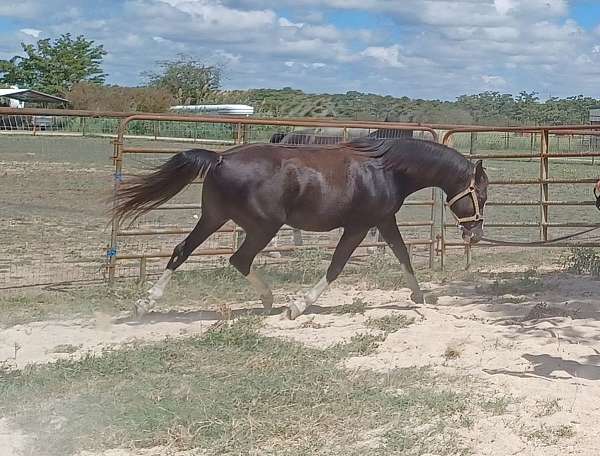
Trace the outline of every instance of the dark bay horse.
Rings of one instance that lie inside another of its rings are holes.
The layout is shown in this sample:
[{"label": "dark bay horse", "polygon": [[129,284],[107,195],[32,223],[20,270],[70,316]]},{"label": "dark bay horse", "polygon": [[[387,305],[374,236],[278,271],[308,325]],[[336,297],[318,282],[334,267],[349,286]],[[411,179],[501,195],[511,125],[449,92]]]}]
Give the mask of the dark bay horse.
[{"label": "dark bay horse", "polygon": [[[276,143],[292,145],[327,145],[338,144],[344,142],[344,132],[343,128],[334,128],[316,128],[297,130],[287,133],[283,133],[279,132],[272,135],[270,139],[270,143]],[[373,139],[393,139],[404,138],[413,136],[413,130],[390,128],[386,128],[374,130],[359,128],[354,128],[346,131],[355,139],[362,137]],[[369,240],[373,242],[381,239],[381,235],[378,236],[376,227],[369,231]],[[302,244],[302,231],[294,228],[293,233],[295,242]],[[388,116],[383,122],[391,122]],[[274,238],[274,245],[276,245],[277,238]],[[376,250],[369,248],[369,251]]]},{"label": "dark bay horse", "polygon": [[303,313],[340,274],[351,255],[372,228],[376,226],[400,263],[412,292],[411,299],[417,303],[424,303],[423,295],[413,272],[406,246],[398,229],[395,216],[407,196],[423,188],[440,187],[448,196],[448,204],[462,229],[465,241],[477,243],[483,235],[483,208],[487,199],[488,180],[480,160],[474,165],[455,150],[433,142],[413,139],[382,140],[360,139],[346,143],[326,146],[294,146],[275,144],[255,144],[238,146],[221,155],[208,150],[194,149],[176,154],[151,174],[128,179],[119,187],[114,217],[121,220],[129,216],[138,216],[168,201],[198,176],[204,177],[201,218],[195,228],[175,249],[163,275],[149,291],[148,296],[138,301],[136,307],[139,313],[146,313],[161,296],[173,272],[212,234],[231,219],[247,233],[243,243],[230,259],[230,263],[257,289],[265,308],[270,309],[273,303],[273,295],[267,284],[251,266],[256,255],[264,249],[284,224],[301,230],[323,232],[343,227],[343,233],[326,274],[305,296],[305,302],[289,305],[288,316],[292,319]]},{"label": "dark bay horse", "polygon": [[[313,128],[293,131],[289,133],[274,133],[270,139],[270,143],[275,143],[297,145],[330,145],[344,142],[343,129],[339,128]],[[355,134],[359,137],[364,137],[372,139],[396,139],[408,137],[412,137],[414,131],[402,129],[385,128],[372,131],[365,129],[354,129],[349,131],[350,134]]]}]

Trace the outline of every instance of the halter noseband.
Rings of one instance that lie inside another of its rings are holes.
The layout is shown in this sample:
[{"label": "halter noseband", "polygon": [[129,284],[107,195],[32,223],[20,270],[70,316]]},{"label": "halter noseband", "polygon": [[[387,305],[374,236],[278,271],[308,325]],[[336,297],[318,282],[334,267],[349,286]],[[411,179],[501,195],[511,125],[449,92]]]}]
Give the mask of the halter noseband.
[{"label": "halter noseband", "polygon": [[[451,210],[451,212],[460,226],[465,223],[472,222],[483,221],[483,217],[481,213],[479,204],[475,188],[475,178],[473,177],[468,188],[455,195],[452,199],[448,200],[447,205]],[[460,218],[452,210],[452,206],[461,199],[469,194],[472,199],[474,207],[474,212],[473,216]]]}]

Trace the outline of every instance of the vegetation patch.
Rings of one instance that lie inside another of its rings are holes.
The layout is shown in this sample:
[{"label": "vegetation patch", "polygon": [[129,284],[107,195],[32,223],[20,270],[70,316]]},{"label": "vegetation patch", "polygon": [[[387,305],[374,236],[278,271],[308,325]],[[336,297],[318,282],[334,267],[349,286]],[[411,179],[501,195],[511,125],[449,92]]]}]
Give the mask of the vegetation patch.
[{"label": "vegetation patch", "polygon": [[367,302],[361,298],[357,297],[353,299],[352,303],[343,304],[334,308],[334,313],[339,314],[364,314],[368,307]]},{"label": "vegetation patch", "polygon": [[[469,424],[465,418],[481,408],[471,388],[467,393],[462,382],[441,379],[427,369],[398,369],[382,375],[371,372],[349,372],[339,367],[341,360],[352,354],[369,354],[381,338],[363,335],[327,350],[311,349],[298,344],[258,335],[259,319],[243,319],[219,327],[201,336],[125,348],[47,365],[31,366],[22,371],[4,370],[0,378],[0,411],[33,437],[32,450],[52,456],[72,454],[83,449],[95,450],[118,447],[168,445],[183,449],[197,448],[211,454],[307,454],[382,455],[394,452],[410,455],[429,453],[444,455],[465,453],[469,450],[456,436],[456,430]],[[381,432],[377,446],[366,450],[363,443],[368,432]]]},{"label": "vegetation patch", "polygon": [[596,277],[600,276],[600,255],[595,249],[587,248],[572,248],[569,253],[563,256],[562,261],[562,266],[567,271],[576,274],[588,274]]},{"label": "vegetation patch", "polygon": [[539,276],[535,270],[529,270],[515,277],[508,278],[496,278],[491,284],[481,285],[477,286],[477,291],[487,294],[498,296],[509,294],[532,294],[546,289],[546,285],[542,277]]},{"label": "vegetation patch", "polygon": [[399,330],[407,327],[414,323],[414,318],[410,318],[402,314],[396,313],[395,314],[391,314],[378,318],[370,318],[367,320],[366,325],[368,328],[375,329],[382,331],[386,334],[390,334]]},{"label": "vegetation patch", "polygon": [[572,438],[576,435],[575,428],[571,425],[564,425],[552,426],[544,424],[537,428],[530,430],[524,432],[524,437],[537,443],[544,446],[556,445],[560,440]]}]

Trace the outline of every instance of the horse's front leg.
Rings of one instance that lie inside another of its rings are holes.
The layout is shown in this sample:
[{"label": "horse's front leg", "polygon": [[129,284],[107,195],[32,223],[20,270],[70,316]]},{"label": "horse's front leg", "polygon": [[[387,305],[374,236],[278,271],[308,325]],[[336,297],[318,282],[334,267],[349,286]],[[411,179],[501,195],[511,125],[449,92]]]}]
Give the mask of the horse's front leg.
[{"label": "horse's front leg", "polygon": [[423,292],[421,290],[413,270],[407,248],[400,233],[396,224],[395,216],[392,217],[378,226],[380,232],[383,237],[400,263],[407,280],[408,285],[412,292],[411,297],[412,301],[418,304],[425,304]]},{"label": "horse's front leg", "polygon": [[262,302],[264,308],[268,311],[271,309],[274,301],[271,289],[262,277],[257,271],[252,269],[252,264],[257,254],[266,247],[282,226],[280,225],[267,228],[257,228],[247,231],[246,236],[241,246],[232,256],[229,261],[248,281],[258,293]]},{"label": "horse's front leg", "polygon": [[325,276],[305,295],[304,303],[294,303],[290,304],[287,314],[288,318],[293,319],[304,313],[306,309],[315,303],[321,295],[338,276],[342,271],[351,255],[366,236],[369,228],[355,228],[351,229],[345,229],[343,234],[336,248],[330,265]]}]

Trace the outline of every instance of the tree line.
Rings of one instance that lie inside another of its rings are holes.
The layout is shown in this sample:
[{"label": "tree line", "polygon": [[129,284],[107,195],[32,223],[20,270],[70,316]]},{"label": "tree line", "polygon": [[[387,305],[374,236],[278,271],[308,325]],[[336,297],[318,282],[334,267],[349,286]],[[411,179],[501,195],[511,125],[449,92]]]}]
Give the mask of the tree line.
[{"label": "tree line", "polygon": [[490,91],[472,95],[463,95],[452,101],[413,99],[406,97],[396,97],[350,91],[343,94],[310,94],[289,87],[280,89],[222,90],[223,67],[206,63],[181,54],[172,60],[158,62],[155,70],[143,73],[144,84],[137,87],[124,87],[105,84],[107,75],[102,68],[103,59],[107,53],[103,46],[81,36],[74,37],[68,33],[54,39],[39,39],[36,44],[22,44],[23,55],[0,61],[0,83],[4,86],[17,85],[64,97],[70,100],[73,108],[97,110],[162,112],[174,105],[224,103],[244,103],[254,106],[258,115],[278,117],[332,117],[359,120],[387,120],[411,122],[494,125],[555,124],[574,124],[589,123],[589,109],[600,106],[600,100],[580,95],[564,98],[552,98],[541,101],[536,92],[522,92],[516,95]]}]

